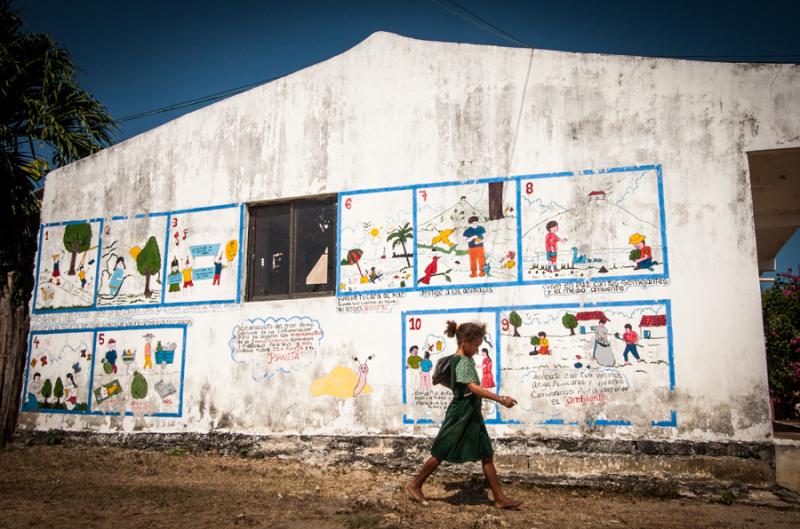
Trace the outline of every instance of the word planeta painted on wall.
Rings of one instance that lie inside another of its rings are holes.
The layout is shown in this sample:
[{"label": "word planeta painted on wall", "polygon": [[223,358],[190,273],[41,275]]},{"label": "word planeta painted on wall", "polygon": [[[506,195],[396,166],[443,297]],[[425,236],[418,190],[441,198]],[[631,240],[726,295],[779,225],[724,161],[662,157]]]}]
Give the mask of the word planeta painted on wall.
[{"label": "word planeta painted on wall", "polygon": [[167,220],[166,214],[149,216],[142,215],[131,218],[116,217],[104,223],[97,296],[97,308],[124,306],[130,307],[160,304],[164,282],[162,273],[164,250],[164,236]]},{"label": "word planeta painted on wall", "polygon": [[46,331],[32,331],[30,335],[22,412],[68,413],[126,414],[181,417],[185,358],[186,325],[158,325],[134,327],[108,327],[85,330],[69,329]]},{"label": "word planeta painted on wall", "polygon": [[344,193],[340,195],[339,283],[337,291],[342,292],[371,292],[379,290],[411,289],[413,285],[414,254],[413,223],[413,193],[407,190],[358,194]]},{"label": "word planeta painted on wall", "polygon": [[79,221],[42,225],[40,230],[39,249],[37,260],[36,285],[33,307],[35,311],[64,311],[89,308],[93,307],[98,266],[100,233],[103,225],[102,220]]}]

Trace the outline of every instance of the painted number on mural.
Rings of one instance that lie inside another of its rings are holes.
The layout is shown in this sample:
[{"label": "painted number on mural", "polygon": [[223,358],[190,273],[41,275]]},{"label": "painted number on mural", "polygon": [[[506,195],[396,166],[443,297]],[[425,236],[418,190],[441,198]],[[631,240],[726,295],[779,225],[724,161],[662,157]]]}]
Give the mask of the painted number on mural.
[{"label": "painted number on mural", "polygon": [[411,330],[420,330],[421,328],[422,322],[420,318],[418,317],[415,318],[413,317],[409,319],[409,325]]},{"label": "painted number on mural", "polygon": [[423,201],[427,201],[427,192],[426,190],[422,190],[419,192],[421,197],[422,197]]},{"label": "painted number on mural", "polygon": [[503,331],[507,331],[509,328],[509,321],[507,318],[503,318],[501,322],[501,327]]},{"label": "painted number on mural", "polygon": [[352,198],[347,198],[345,201],[345,208],[349,210],[352,206]]},{"label": "painted number on mural", "polygon": [[40,342],[37,336],[33,341],[35,348],[37,348],[38,349]]},{"label": "painted number on mural", "polygon": [[526,194],[530,194],[529,195],[533,193],[534,187],[533,182],[527,182],[525,188],[525,189]]},{"label": "painted number on mural", "polygon": [[99,333],[98,336],[98,344],[103,345],[105,342],[104,333]]}]

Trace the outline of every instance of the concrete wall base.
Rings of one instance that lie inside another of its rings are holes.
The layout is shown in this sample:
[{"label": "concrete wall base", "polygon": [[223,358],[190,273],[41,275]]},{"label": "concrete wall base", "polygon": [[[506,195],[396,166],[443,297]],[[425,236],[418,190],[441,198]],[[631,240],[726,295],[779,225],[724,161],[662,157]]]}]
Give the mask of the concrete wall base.
[{"label": "concrete wall base", "polygon": [[[496,464],[503,479],[547,486],[585,487],[663,497],[685,497],[727,502],[732,501],[785,508],[800,508],[800,495],[787,489],[798,475],[797,466],[800,462],[800,446],[789,455],[784,448],[770,444],[744,443],[658,442],[557,439],[494,439]],[[19,444],[70,443],[149,450],[167,450],[178,448],[191,453],[210,451],[232,456],[261,458],[274,457],[300,460],[315,465],[349,464],[359,466],[377,465],[413,473],[428,456],[431,439],[407,436],[342,437],[336,436],[255,436],[226,433],[197,434],[193,433],[169,434],[141,433],[127,434],[51,431],[18,431],[14,441]],[[460,465],[443,464],[442,471],[458,475],[481,474],[480,463]],[[796,470],[783,470],[791,479],[776,482],[776,447],[780,458],[793,458]]]}]

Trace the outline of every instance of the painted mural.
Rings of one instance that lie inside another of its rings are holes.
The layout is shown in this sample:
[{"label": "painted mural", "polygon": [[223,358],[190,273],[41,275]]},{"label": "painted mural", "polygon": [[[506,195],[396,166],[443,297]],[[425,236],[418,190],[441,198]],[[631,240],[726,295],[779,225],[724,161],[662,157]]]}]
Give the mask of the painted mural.
[{"label": "painted mural", "polygon": [[88,402],[92,356],[93,332],[32,332],[30,338],[28,360],[22,402],[22,411],[60,413],[85,413],[88,409]]},{"label": "painted mural", "polygon": [[167,241],[164,303],[170,304],[236,301],[239,295],[239,278],[241,219],[241,209],[236,205],[172,213],[168,217],[168,234]]},{"label": "painted mural", "polygon": [[[403,350],[402,359],[403,401],[406,406],[405,423],[432,423],[441,421],[452,398],[452,391],[444,386],[432,384],[432,375],[436,361],[456,353],[458,346],[455,338],[448,338],[444,333],[447,321],[486,323],[487,334],[477,354],[473,357],[483,388],[493,392],[499,391],[499,381],[498,376],[500,365],[495,344],[497,334],[496,313],[479,311],[448,311],[444,310],[418,313],[403,313]],[[497,405],[485,399],[483,409],[485,418],[490,422],[497,417]]]},{"label": "painted mural", "polygon": [[417,225],[415,246],[417,253],[417,288],[445,287],[453,285],[477,285],[516,282],[518,278],[516,188],[516,182],[489,182],[417,188]]},{"label": "painted mural", "polygon": [[122,414],[179,416],[181,411],[183,376],[185,356],[185,326],[158,326],[157,327],[98,329],[95,335],[95,352],[91,394],[91,412],[103,414]]},{"label": "painted mural", "polygon": [[34,307],[36,311],[81,309],[93,307],[94,299],[100,233],[103,222],[96,220],[64,223],[55,225],[43,225],[40,229],[40,238]]},{"label": "painted mural", "polygon": [[413,234],[413,193],[409,190],[340,195],[339,288],[339,293],[358,292],[368,292],[378,290],[409,289],[413,287],[413,253],[415,248]]},{"label": "painted mural", "polygon": [[660,167],[652,167],[598,172],[587,172],[575,175],[521,179],[521,236],[523,281],[576,279],[583,280],[594,279],[603,280],[659,276],[664,275],[666,255],[662,217]]},{"label": "painted mural", "polygon": [[310,387],[311,395],[315,397],[328,396],[340,399],[358,398],[373,393],[373,388],[368,384],[369,364],[374,358],[372,354],[362,360],[357,357],[352,357],[352,367],[340,365],[335,366],[329,373],[314,380]]},{"label": "painted mural", "polygon": [[157,304],[161,303],[161,295],[165,281],[162,276],[164,249],[164,238],[167,221],[167,215],[139,216],[132,218],[114,218],[104,223],[96,303],[98,308],[121,306],[135,306]]},{"label": "painted mural", "polygon": [[[543,424],[576,424],[588,421],[592,423],[627,425],[634,423],[649,424],[669,419],[671,410],[668,404],[668,395],[674,384],[668,302],[623,302],[579,307],[503,309],[499,312],[502,356],[504,360],[501,370],[503,382],[516,390],[519,406],[510,410],[501,410],[503,418]],[[653,411],[661,408],[661,415],[652,416]],[[642,415],[642,410],[649,410],[647,417]]]}]

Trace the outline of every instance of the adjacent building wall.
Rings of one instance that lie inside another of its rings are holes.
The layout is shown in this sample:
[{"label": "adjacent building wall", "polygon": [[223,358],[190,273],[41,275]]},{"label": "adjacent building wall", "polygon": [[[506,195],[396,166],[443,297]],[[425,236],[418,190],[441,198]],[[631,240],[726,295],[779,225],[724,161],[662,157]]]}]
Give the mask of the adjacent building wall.
[{"label": "adjacent building wall", "polygon": [[[482,383],[520,400],[512,411],[484,406],[493,436],[590,437],[621,439],[761,442],[771,433],[746,151],[800,145],[800,71],[797,66],[724,64],[569,53],[419,41],[379,32],[345,54],[180,118],[48,175],[44,203],[22,427],[115,432],[205,432],[216,430],[258,434],[361,435],[434,434],[449,397],[439,385],[429,389],[407,352],[415,345],[436,359],[454,352],[455,344],[442,333],[446,319],[484,321],[490,330],[486,344],[490,366],[477,356]],[[248,203],[339,192],[337,296],[245,303]],[[488,275],[470,277],[470,256],[465,232],[472,214],[480,218]],[[639,362],[623,365],[625,323],[639,336]],[[635,270],[635,251],[650,247],[654,261]],[[556,256],[547,235],[550,221],[558,222]],[[188,258],[194,285],[184,284]],[[606,318],[607,342],[596,327]],[[410,234],[389,236],[409,224]],[[544,331],[549,347],[535,344]],[[490,213],[493,200],[502,217]]]}]

